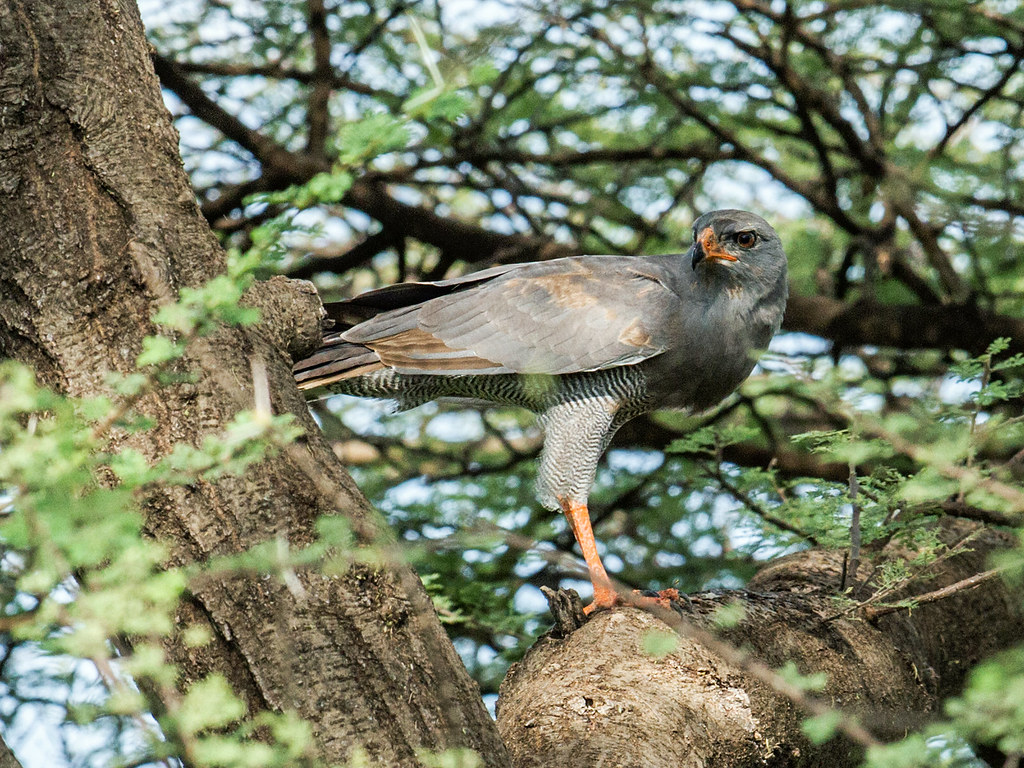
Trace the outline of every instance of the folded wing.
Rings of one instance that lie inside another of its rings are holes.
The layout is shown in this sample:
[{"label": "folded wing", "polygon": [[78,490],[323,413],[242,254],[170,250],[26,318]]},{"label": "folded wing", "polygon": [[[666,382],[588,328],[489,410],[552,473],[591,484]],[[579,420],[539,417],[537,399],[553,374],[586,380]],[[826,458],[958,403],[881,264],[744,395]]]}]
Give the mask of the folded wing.
[{"label": "folded wing", "polygon": [[[334,381],[385,367],[404,374],[441,375],[522,373],[527,374],[565,374],[634,364],[663,352],[671,342],[672,319],[678,316],[679,297],[670,289],[667,276],[639,258],[590,256],[497,268],[451,281],[400,285],[374,291],[347,302],[349,314],[376,312],[373,316],[327,339],[327,346],[309,360],[311,387],[327,383],[322,375],[312,376],[313,367],[325,374],[329,365]],[[295,369],[302,384],[302,363]]]}]

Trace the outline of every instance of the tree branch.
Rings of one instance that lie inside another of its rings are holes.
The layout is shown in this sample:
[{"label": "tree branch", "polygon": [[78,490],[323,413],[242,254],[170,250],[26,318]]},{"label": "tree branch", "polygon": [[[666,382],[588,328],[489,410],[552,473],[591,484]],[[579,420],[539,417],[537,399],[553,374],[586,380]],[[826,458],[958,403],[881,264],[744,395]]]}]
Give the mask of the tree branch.
[{"label": "tree branch", "polygon": [[975,306],[955,305],[926,306],[885,304],[866,301],[848,303],[822,296],[790,295],[783,324],[784,330],[804,332],[832,340],[839,347],[873,345],[905,349],[962,349],[978,355],[996,338],[1010,337],[1013,352],[1024,351],[1024,319],[991,313]]},{"label": "tree branch", "polygon": [[265,168],[282,173],[293,178],[309,178],[315,173],[329,168],[325,163],[303,155],[290,152],[256,130],[248,128],[242,121],[225,110],[208,97],[201,87],[183,74],[175,63],[155,52],[152,56],[153,65],[162,85],[176,94],[195,116],[217,130],[252,154]]},{"label": "tree branch", "polygon": [[978,573],[960,580],[955,583],[909,599],[900,604],[876,606],[865,606],[863,612],[867,619],[872,621],[882,616],[902,610],[913,610],[919,606],[949,598],[964,591],[976,588],[999,575],[1005,570],[997,568]]},{"label": "tree branch", "polygon": [[948,126],[946,132],[936,145],[929,152],[929,159],[933,160],[943,152],[956,135],[984,105],[999,95],[1020,67],[1023,58],[1018,54],[996,82],[982,93],[969,108],[964,111],[956,122]]},{"label": "tree branch", "polygon": [[[905,595],[927,597],[912,613],[895,612],[868,622],[846,617],[823,621],[833,610],[841,572],[842,553],[810,549],[765,565],[746,590],[699,593],[673,605],[675,611],[617,608],[598,613],[566,637],[543,637],[510,672],[502,686],[497,709],[497,722],[517,768],[572,767],[605,764],[634,765],[639,754],[646,765],[826,765],[849,768],[860,764],[863,746],[904,737],[905,730],[932,717],[938,701],[958,690],[973,661],[1016,643],[1024,624],[1021,607],[1001,582],[980,572],[989,554],[1012,544],[1012,537],[983,532],[968,547],[944,561],[928,579],[908,585]],[[810,743],[801,726],[805,711],[835,719],[842,737],[820,744]],[[774,671],[788,660],[803,674],[826,673],[825,690],[816,696]],[[715,620],[726,606],[742,607],[743,619],[724,631]],[[959,541],[970,525],[939,525],[941,540]],[[876,572],[887,557],[904,558],[903,543],[871,556]]]},{"label": "tree branch", "polygon": [[[304,84],[312,84],[317,78],[317,72],[298,70],[276,64],[257,65],[210,61],[197,62],[174,60],[170,63],[182,73],[208,75],[216,77],[261,77],[280,80],[292,80]],[[354,80],[346,75],[331,72],[328,82],[332,89],[343,90],[383,99],[400,100],[397,95],[379,90]]]},{"label": "tree branch", "polygon": [[288,277],[295,279],[308,279],[319,273],[329,272],[341,275],[367,262],[378,254],[400,244],[401,239],[397,239],[392,231],[386,229],[367,237],[356,245],[338,255],[318,256],[311,258],[288,271]]},{"label": "tree branch", "polygon": [[313,88],[308,98],[307,115],[308,132],[306,149],[307,153],[320,157],[326,157],[325,148],[330,117],[329,101],[332,90],[331,42],[327,25],[327,14],[324,0],[307,0],[307,24],[313,50],[314,61],[313,78]]}]

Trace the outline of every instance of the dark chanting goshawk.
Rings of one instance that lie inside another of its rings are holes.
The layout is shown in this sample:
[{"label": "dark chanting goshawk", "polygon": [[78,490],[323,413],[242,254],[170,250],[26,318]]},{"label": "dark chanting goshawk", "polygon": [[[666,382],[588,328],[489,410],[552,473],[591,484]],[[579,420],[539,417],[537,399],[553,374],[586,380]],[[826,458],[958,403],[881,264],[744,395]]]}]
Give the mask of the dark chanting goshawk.
[{"label": "dark chanting goshawk", "polygon": [[294,374],[300,389],[392,399],[404,410],[438,398],[464,398],[521,406],[537,413],[545,434],[537,486],[540,503],[566,515],[589,569],[595,596],[587,612],[616,604],[617,597],[599,557],[586,503],[600,457],[618,428],[632,418],[659,408],[707,409],[721,401],[745,379],[781,324],[787,295],[787,260],[776,232],[762,217],[741,210],[719,210],[702,215],[693,225],[694,243],[686,254],[646,256],[583,256],[495,267],[450,280],[391,285],[327,307],[330,315],[341,320],[341,329],[327,335],[319,352],[295,365]]}]

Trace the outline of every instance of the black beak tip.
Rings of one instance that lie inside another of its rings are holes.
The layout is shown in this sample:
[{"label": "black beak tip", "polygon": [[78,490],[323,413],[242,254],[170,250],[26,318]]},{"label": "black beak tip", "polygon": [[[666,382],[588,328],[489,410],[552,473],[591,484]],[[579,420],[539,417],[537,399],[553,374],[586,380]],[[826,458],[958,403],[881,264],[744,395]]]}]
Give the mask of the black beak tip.
[{"label": "black beak tip", "polygon": [[693,246],[692,251],[691,264],[692,270],[696,270],[697,266],[705,259],[705,254],[703,249],[699,243]]}]

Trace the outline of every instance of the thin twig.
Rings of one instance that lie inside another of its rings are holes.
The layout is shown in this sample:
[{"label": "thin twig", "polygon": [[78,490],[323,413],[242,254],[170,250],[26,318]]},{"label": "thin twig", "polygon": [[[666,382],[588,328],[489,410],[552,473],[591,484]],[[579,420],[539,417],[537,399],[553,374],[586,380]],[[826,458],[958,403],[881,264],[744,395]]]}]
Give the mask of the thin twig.
[{"label": "thin twig", "polygon": [[861,415],[846,413],[849,423],[862,423],[864,433],[888,442],[896,452],[903,454],[922,464],[931,466],[941,474],[949,478],[971,486],[987,490],[1012,504],[1014,513],[1024,512],[1024,492],[1014,486],[991,477],[987,477],[977,470],[947,462],[938,462],[930,453],[930,447],[917,445],[876,421],[866,419]]},{"label": "thin twig", "polygon": [[847,587],[847,578],[851,583],[855,582],[860,562],[861,538],[861,529],[860,525],[861,507],[858,500],[859,484],[855,466],[851,464],[849,474],[849,481],[848,485],[852,511],[851,515],[850,534],[849,564],[842,586],[844,592]]},{"label": "thin twig", "polygon": [[975,588],[988,581],[1006,570],[1005,568],[994,568],[963,579],[945,587],[915,597],[894,605],[872,606],[864,606],[863,611],[866,618],[872,620],[887,614],[902,610],[911,610],[920,605],[942,600],[964,591]]},{"label": "thin twig", "polygon": [[798,536],[813,546],[818,546],[819,542],[815,536],[797,527],[769,511],[743,491],[733,484],[723,472],[716,466],[706,462],[704,469],[705,473],[717,481],[722,489],[726,491],[749,510],[766,522],[780,529]]},{"label": "thin twig", "polygon": [[[978,528],[965,536],[917,572],[909,575],[890,585],[880,589],[870,597],[865,600],[852,603],[843,609],[822,619],[821,623],[828,623],[838,619],[846,617],[858,611],[867,611],[870,607],[883,601],[913,580],[926,578],[930,572],[934,572],[937,566],[955,556],[965,552],[969,543],[975,539],[984,529]],[[844,556],[844,573],[846,566],[847,552]]]}]

